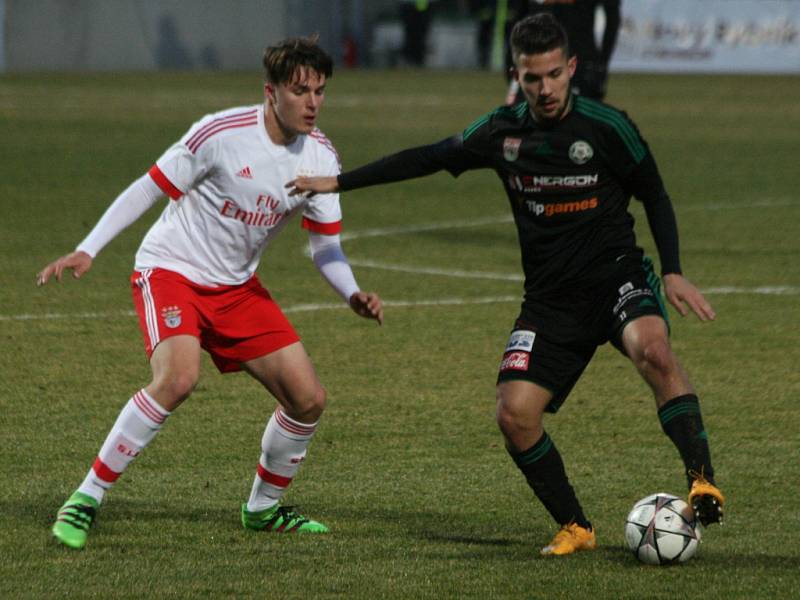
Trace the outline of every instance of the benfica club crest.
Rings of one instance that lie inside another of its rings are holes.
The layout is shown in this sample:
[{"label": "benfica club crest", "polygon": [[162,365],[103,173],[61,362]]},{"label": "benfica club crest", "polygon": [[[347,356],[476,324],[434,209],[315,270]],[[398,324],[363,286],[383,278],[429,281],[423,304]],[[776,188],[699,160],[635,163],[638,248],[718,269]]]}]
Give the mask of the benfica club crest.
[{"label": "benfica club crest", "polygon": [[177,328],[181,323],[181,309],[177,306],[162,307],[161,314],[167,328]]},{"label": "benfica club crest", "polygon": [[515,161],[518,157],[522,139],[518,138],[506,137],[503,143],[503,155],[505,160],[509,162]]}]

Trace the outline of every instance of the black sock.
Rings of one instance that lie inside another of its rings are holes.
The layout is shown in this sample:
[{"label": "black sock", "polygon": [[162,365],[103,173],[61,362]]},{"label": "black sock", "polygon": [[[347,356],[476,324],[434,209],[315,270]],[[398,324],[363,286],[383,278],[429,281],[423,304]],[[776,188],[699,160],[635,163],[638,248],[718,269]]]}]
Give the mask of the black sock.
[{"label": "black sock", "polygon": [[525,476],[529,485],[550,514],[561,526],[574,522],[582,527],[591,528],[591,524],[586,518],[573,489],[568,480],[560,454],[546,431],[539,440],[529,449],[519,453],[510,452],[512,459]]},{"label": "black sock", "polygon": [[711,464],[710,453],[707,434],[704,429],[698,397],[692,393],[671,399],[658,409],[658,414],[662,428],[677,448],[684,463],[688,482],[690,487],[693,480],[692,474],[700,474],[710,482],[714,484],[714,472]]}]

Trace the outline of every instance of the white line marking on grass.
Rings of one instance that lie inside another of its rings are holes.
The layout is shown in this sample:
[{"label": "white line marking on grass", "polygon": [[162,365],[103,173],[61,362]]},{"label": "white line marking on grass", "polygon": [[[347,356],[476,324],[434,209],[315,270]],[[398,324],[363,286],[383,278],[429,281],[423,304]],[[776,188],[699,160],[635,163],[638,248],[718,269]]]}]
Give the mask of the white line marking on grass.
[{"label": "white line marking on grass", "polygon": [[483,279],[509,281],[524,281],[524,276],[517,274],[510,274],[479,271],[471,271],[452,269],[444,269],[429,267],[417,267],[378,262],[378,261],[355,259],[348,259],[351,265],[359,267],[417,274],[473,279]]},{"label": "white line marking on grass", "polygon": [[394,235],[398,235],[455,228],[459,228],[478,227],[488,225],[511,223],[513,222],[512,216],[507,214],[490,217],[480,218],[469,220],[443,221],[428,223],[381,228],[369,229],[359,231],[342,233],[340,237],[342,241],[358,239],[370,237],[380,237]]},{"label": "white line marking on grass", "polygon": [[[384,306],[389,307],[459,306],[487,304],[509,302],[521,302],[521,296],[513,295],[468,298],[445,298],[437,299],[384,301]],[[123,317],[134,317],[138,314],[130,309],[123,311],[92,312],[76,313],[52,313],[34,314],[0,315],[0,322],[5,321],[65,320],[108,319]],[[292,305],[282,309],[284,313],[295,313],[331,310],[350,309],[347,304],[340,302],[338,303],[311,303]]]},{"label": "white line marking on grass", "polygon": [[136,312],[131,310],[125,311],[91,312],[77,313],[54,313],[32,314],[4,315],[0,315],[0,321],[19,321],[42,320],[51,320],[72,319],[77,320],[117,318],[121,316],[136,316]]},{"label": "white line marking on grass", "polygon": [[[513,219],[510,214],[467,220],[462,220],[426,223],[365,230],[341,234],[340,239],[344,241],[373,237],[382,237],[456,228],[476,227],[499,224],[512,223]],[[510,281],[524,281],[523,275],[429,267],[419,267],[388,263],[366,259],[354,259],[350,257],[349,261],[352,266],[407,273],[462,278],[468,278]],[[691,211],[702,210],[717,210],[737,208],[744,209],[754,207],[781,207],[800,203],[791,199],[779,199],[752,202],[744,204],[727,204],[711,203],[703,205],[687,207],[683,209]],[[796,294],[796,288],[785,286],[754,288],[750,291],[742,291],[748,288],[723,287],[709,289],[706,293],[713,294],[738,293],[771,294]],[[311,254],[307,248],[306,255]]]},{"label": "white line marking on grass", "polygon": [[[371,229],[341,234],[341,240],[348,240],[406,234],[455,228],[476,227],[513,222],[510,214],[476,219],[450,221]],[[407,266],[368,260],[350,259],[350,263],[355,266],[416,274],[507,281],[524,281],[521,275],[513,274]],[[137,316],[133,310],[104,312],[23,314],[0,315],[0,322],[19,321],[71,319],[75,320],[102,319]],[[488,304],[498,302],[517,302],[522,300],[521,296],[497,296],[495,297],[435,299],[414,301],[385,301],[386,307],[414,307]],[[700,290],[705,294],[714,295],[800,295],[800,286],[762,286],[752,287],[730,286],[718,286]],[[687,208],[687,210],[713,210],[758,207],[779,207],[800,204],[792,199],[759,201],[745,204],[709,204]],[[349,308],[343,303],[296,304],[283,309],[285,313],[308,312]]]},{"label": "white line marking on grass", "polygon": [[716,295],[735,295],[739,294],[743,295],[747,294],[754,295],[796,295],[800,294],[800,287],[794,286],[760,286],[751,288],[735,286],[718,286],[701,290],[703,294]]},{"label": "white line marking on grass", "polygon": [[[522,302],[522,295],[504,295],[500,296],[474,297],[470,298],[451,298],[412,300],[388,300],[384,302],[384,306],[397,308],[416,307],[456,306],[479,305],[497,303]],[[0,322],[22,321],[57,320],[115,319],[122,317],[136,317],[135,310],[119,311],[71,313],[50,313],[34,314],[0,315]],[[721,286],[701,290],[704,294],[713,295],[800,295],[800,286],[763,286],[755,287]],[[294,305],[283,308],[283,313],[296,313],[346,309],[350,307],[343,303],[308,303]]]},{"label": "white line marking on grass", "polygon": [[782,198],[778,199],[772,199],[742,203],[710,203],[693,206],[681,206],[675,207],[680,211],[697,211],[706,210],[710,211],[739,209],[760,208],[766,208],[794,206],[800,207],[800,201],[789,198]]},{"label": "white line marking on grass", "polygon": [[[467,298],[449,298],[405,301],[399,300],[388,300],[384,301],[384,306],[392,308],[399,307],[454,306],[479,305],[496,303],[517,302],[521,302],[521,297],[516,295],[508,295],[504,296],[498,296]],[[349,308],[345,303],[322,303],[320,304],[309,304],[295,305],[282,310],[286,313],[305,312],[310,312],[320,310],[328,310]]]}]

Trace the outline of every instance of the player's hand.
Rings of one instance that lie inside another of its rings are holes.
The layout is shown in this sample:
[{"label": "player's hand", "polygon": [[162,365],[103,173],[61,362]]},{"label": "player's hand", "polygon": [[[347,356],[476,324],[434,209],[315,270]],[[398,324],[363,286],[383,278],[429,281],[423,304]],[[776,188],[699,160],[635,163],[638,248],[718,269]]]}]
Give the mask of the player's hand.
[{"label": "player's hand", "polygon": [[715,312],[710,304],[699,290],[687,279],[679,274],[671,273],[663,276],[665,294],[668,300],[678,311],[682,316],[686,316],[690,310],[696,314],[701,321],[713,321],[716,317]]},{"label": "player's hand", "polygon": [[319,177],[314,177],[300,176],[284,185],[286,189],[291,189],[288,196],[293,196],[306,193],[310,197],[318,193],[336,193],[339,189],[337,177],[333,176]]},{"label": "player's hand", "polygon": [[56,280],[60,282],[65,269],[71,270],[74,278],[78,279],[91,268],[93,261],[92,257],[85,252],[81,251],[76,251],[63,256],[44,267],[37,275],[37,285],[41,286],[46,284],[51,276],[55,275]]},{"label": "player's hand", "polygon": [[349,303],[354,312],[360,316],[376,320],[380,326],[383,322],[383,302],[377,294],[359,291],[354,293],[349,299]]}]

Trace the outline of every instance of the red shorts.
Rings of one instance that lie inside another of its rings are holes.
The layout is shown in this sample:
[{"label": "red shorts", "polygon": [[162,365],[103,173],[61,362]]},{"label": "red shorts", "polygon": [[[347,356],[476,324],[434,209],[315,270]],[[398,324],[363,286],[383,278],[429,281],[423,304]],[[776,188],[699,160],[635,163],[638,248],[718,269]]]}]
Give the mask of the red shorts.
[{"label": "red shorts", "polygon": [[199,338],[201,347],[208,351],[218,369],[223,373],[241,370],[241,363],[257,358],[299,341],[299,337],[277,304],[255,275],[242,285],[211,287],[196,284],[176,272],[156,268],[132,273],[131,280],[134,302],[145,343],[148,359],[160,341],[175,335],[191,335]]}]

